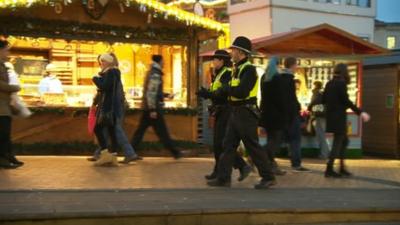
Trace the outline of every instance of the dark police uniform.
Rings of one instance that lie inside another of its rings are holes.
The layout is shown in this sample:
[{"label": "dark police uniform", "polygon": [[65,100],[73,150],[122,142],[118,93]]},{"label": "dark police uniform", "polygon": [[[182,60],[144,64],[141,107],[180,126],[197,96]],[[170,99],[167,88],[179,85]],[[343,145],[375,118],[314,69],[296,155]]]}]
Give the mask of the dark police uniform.
[{"label": "dark police uniform", "polygon": [[[216,178],[218,169],[217,170],[220,157],[223,151],[223,140],[225,136],[226,130],[227,125],[229,117],[231,111],[228,102],[227,96],[222,94],[218,94],[223,85],[228,85],[231,79],[232,70],[225,66],[215,72],[215,76],[210,86],[209,92],[207,93],[200,94],[200,97],[210,98],[212,102],[210,109],[211,110],[211,114],[215,116],[215,121],[213,133],[213,148],[215,160],[215,165],[212,174],[205,177],[208,179]],[[247,169],[251,170],[251,169],[240,155],[236,152],[234,161],[233,168],[238,169],[243,173]],[[245,179],[242,176],[240,180]]]},{"label": "dark police uniform", "polygon": [[[260,176],[262,177],[260,184],[255,185],[255,188],[267,188],[275,184],[275,179],[267,153],[262,148],[259,143],[257,129],[259,121],[259,111],[257,107],[258,79],[256,68],[248,61],[247,57],[235,64],[231,80],[228,86],[221,89],[227,94],[229,103],[232,109],[228,122],[226,134],[223,143],[224,151],[221,156],[218,168],[218,178],[207,183],[211,186],[229,186],[231,178],[232,168],[235,158],[237,148],[242,140],[244,145],[257,168]],[[249,39],[245,37],[239,37],[235,39],[231,48],[236,48],[249,53],[251,52],[251,43]]]}]

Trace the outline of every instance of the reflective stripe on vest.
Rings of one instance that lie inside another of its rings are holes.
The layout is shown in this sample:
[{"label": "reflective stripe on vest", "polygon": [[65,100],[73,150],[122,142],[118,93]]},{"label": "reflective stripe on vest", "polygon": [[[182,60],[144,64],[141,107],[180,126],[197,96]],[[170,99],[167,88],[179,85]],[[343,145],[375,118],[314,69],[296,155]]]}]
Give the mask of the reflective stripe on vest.
[{"label": "reflective stripe on vest", "polygon": [[222,87],[222,84],[221,79],[223,75],[226,71],[230,71],[232,70],[226,67],[224,67],[221,72],[217,75],[214,81],[211,85],[210,91],[213,92],[217,90],[221,87]]},{"label": "reflective stripe on vest", "polygon": [[[257,75],[256,74],[257,78],[256,82],[254,86],[247,97],[242,99],[231,96],[228,98],[232,101],[241,101],[256,97],[257,97],[258,90],[259,84],[259,79]],[[248,60],[247,62],[243,64],[238,67],[239,71],[236,77],[232,77],[230,84],[231,87],[235,87],[239,86],[240,82],[240,77],[242,72],[245,67],[253,65]]]}]

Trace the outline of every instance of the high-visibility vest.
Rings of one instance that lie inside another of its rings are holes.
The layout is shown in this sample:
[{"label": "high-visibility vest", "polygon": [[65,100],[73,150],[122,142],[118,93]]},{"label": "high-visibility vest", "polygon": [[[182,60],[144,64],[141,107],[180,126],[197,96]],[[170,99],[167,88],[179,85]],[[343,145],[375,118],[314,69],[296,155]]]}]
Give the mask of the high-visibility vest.
[{"label": "high-visibility vest", "polygon": [[[243,70],[245,67],[253,65],[248,61],[238,67],[238,71],[239,69],[237,76],[231,78],[230,85],[231,87],[235,87],[239,86],[240,82],[240,78]],[[252,98],[257,97],[258,90],[259,84],[259,79],[257,75],[257,79],[256,82],[254,86],[247,97],[242,99],[231,96],[228,98],[232,101],[240,101],[247,100]]]},{"label": "high-visibility vest", "polygon": [[221,87],[222,87],[222,84],[221,79],[223,75],[226,71],[231,71],[231,69],[226,67],[224,67],[219,74],[218,73],[213,83],[211,84],[210,91],[213,92],[217,90]]}]

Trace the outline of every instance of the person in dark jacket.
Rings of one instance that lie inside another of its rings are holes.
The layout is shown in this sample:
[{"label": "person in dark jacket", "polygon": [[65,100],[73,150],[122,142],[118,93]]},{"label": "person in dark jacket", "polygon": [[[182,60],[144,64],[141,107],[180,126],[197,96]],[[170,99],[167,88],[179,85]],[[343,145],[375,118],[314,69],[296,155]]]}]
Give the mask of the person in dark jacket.
[{"label": "person in dark jacket", "polygon": [[12,108],[10,107],[11,101],[11,95],[20,91],[20,87],[17,85],[13,85],[9,84],[9,72],[4,63],[7,62],[9,54],[9,43],[5,40],[0,40],[0,168],[10,169],[14,169],[23,165],[24,163],[16,158],[14,151],[12,149],[11,131],[12,125]]},{"label": "person in dark jacket", "polygon": [[175,159],[182,158],[182,154],[174,145],[172,139],[171,139],[166,126],[163,114],[164,99],[163,86],[163,71],[162,73],[163,60],[161,55],[152,55],[152,63],[149,71],[145,80],[144,87],[142,105],[143,113],[140,122],[139,126],[132,138],[131,144],[135,150],[142,140],[145,132],[148,127],[152,126],[161,141],[164,145],[172,154]]},{"label": "person in dark jacket", "polygon": [[231,47],[232,51],[231,54],[234,65],[231,82],[226,86],[222,87],[220,91],[228,96],[228,101],[232,108],[228,122],[226,134],[223,143],[224,152],[221,156],[218,166],[218,174],[215,180],[208,181],[207,185],[220,187],[225,186],[229,187],[231,184],[231,179],[232,169],[240,142],[242,141],[252,160],[257,168],[259,174],[262,178],[260,182],[253,187],[256,189],[267,189],[276,184],[275,176],[272,170],[270,161],[266,152],[262,148],[259,143],[257,129],[259,121],[259,110],[257,106],[257,97],[259,85],[259,81],[256,69],[249,60],[251,53],[251,42],[247,37],[240,36],[236,38]]},{"label": "person in dark jacket", "polygon": [[[210,116],[215,116],[215,121],[213,133],[213,148],[215,160],[215,165],[213,171],[210,175],[204,177],[208,180],[216,179],[217,177],[218,165],[220,157],[223,151],[223,139],[225,135],[228,119],[231,111],[228,102],[227,96],[225,95],[221,96],[217,94],[219,89],[228,84],[231,79],[231,61],[229,53],[224,50],[216,50],[213,56],[214,71],[211,85],[209,90],[202,88],[198,91],[198,96],[207,99],[211,99],[212,103],[210,110]],[[251,171],[251,167],[247,164],[241,156],[237,153],[235,157],[235,161],[233,166],[235,169],[239,169],[240,173],[239,181],[243,180],[248,176]]]},{"label": "person in dark jacket", "polygon": [[[103,132],[106,137],[110,137],[111,145],[112,152],[116,152],[116,150],[121,148],[124,152],[125,157],[123,161],[120,161],[120,163],[128,164],[132,161],[139,160],[141,159],[136,153],[130,144],[123,128],[123,120],[125,99],[125,95],[123,89],[122,83],[118,83],[115,87],[116,92],[114,97],[116,101],[121,101],[123,108],[121,117],[116,118],[115,123],[114,130],[115,134],[110,134],[108,128],[105,128]],[[102,90],[98,89],[97,93],[94,97],[92,107],[96,107],[101,106],[102,96]],[[97,161],[100,157],[101,147],[95,150],[94,156],[87,159],[90,161]],[[112,65],[111,65],[114,69],[118,69],[118,59],[114,53],[107,53],[113,58]],[[99,65],[102,65],[101,58],[103,56],[103,60],[105,59],[103,55],[98,55],[98,59]],[[104,77],[107,73],[101,72],[99,74],[100,77]],[[112,58],[107,58],[110,60]]]},{"label": "person in dark jacket", "polygon": [[283,112],[285,129],[285,133],[287,137],[290,146],[291,156],[291,164],[293,171],[298,172],[306,172],[310,171],[302,166],[301,155],[301,118],[300,114],[301,106],[297,98],[296,91],[296,86],[294,78],[294,74],[297,68],[297,59],[293,57],[289,57],[285,59],[284,64],[285,68],[281,75],[281,86],[284,91],[283,100]]},{"label": "person in dark jacket", "polygon": [[261,101],[260,106],[261,112],[260,125],[266,130],[268,139],[267,140],[266,150],[272,163],[273,169],[275,175],[282,175],[286,174],[286,171],[279,169],[278,165],[275,159],[275,154],[279,151],[282,140],[283,135],[283,131],[285,127],[285,115],[284,108],[283,104],[287,104],[284,101],[284,94],[285,90],[282,89],[281,84],[281,78],[278,71],[278,58],[274,57],[270,57],[268,65],[265,73],[261,79]]},{"label": "person in dark jacket", "polygon": [[[365,122],[369,121],[370,116],[355,105],[349,98],[347,91],[347,86],[350,81],[347,65],[340,63],[334,69],[334,78],[328,82],[325,88],[323,96],[323,102],[326,107],[326,117],[327,123],[326,132],[334,134],[334,138],[332,148],[325,173],[325,177],[347,177],[352,175],[347,170],[344,163],[345,151],[349,143],[347,132],[347,110],[349,107],[352,111],[361,116],[362,120]],[[335,158],[340,158],[340,168],[339,173],[335,172],[333,169]]]},{"label": "person in dark jacket", "polygon": [[326,120],[325,119],[325,108],[322,102],[323,95],[322,88],[323,90],[323,85],[321,81],[315,81],[314,84],[314,88],[312,91],[312,96],[311,101],[308,107],[308,111],[311,112],[311,116],[312,124],[315,130],[316,137],[318,140],[319,145],[320,149],[320,156],[318,156],[322,159],[327,159],[329,154],[329,148],[325,133]]},{"label": "person in dark jacket", "polygon": [[[117,123],[122,120],[123,114],[123,102],[121,92],[122,88],[121,75],[119,70],[116,66],[114,57],[108,53],[100,55],[100,63],[101,71],[98,76],[94,76],[92,80],[98,89],[99,94],[96,115],[97,121],[94,130],[97,139],[100,146],[101,151],[107,150],[114,153],[116,156],[116,150],[109,142],[110,138],[114,144],[117,143],[116,130]],[[110,119],[106,119],[106,115],[111,115]],[[101,164],[100,159],[96,162]]]}]

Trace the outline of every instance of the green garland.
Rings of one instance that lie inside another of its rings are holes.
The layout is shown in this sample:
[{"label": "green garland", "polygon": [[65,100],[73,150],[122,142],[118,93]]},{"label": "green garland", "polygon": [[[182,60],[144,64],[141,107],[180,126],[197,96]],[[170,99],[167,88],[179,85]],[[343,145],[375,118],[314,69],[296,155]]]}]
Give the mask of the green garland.
[{"label": "green garland", "polygon": [[[50,114],[63,115],[68,114],[66,113],[71,112],[72,116],[75,117],[83,116],[87,116],[89,111],[89,108],[79,108],[57,107],[30,107],[29,109],[36,115]],[[198,109],[196,108],[165,108],[163,112],[167,115],[175,115],[192,116],[196,116],[198,113]],[[142,109],[133,108],[129,108],[126,112],[127,115],[132,115],[140,113],[144,112],[143,111]]]},{"label": "green garland", "polygon": [[56,20],[47,20],[36,18],[15,17],[9,16],[0,16],[0,24],[2,24],[0,33],[4,35],[11,35],[35,37],[43,37],[60,38],[68,40],[98,40],[112,42],[117,42],[134,43],[142,41],[165,41],[180,42],[189,40],[189,34],[187,29],[181,28],[177,28],[173,29],[169,28],[158,28],[146,27],[148,28],[135,27],[117,26],[102,24],[91,24],[72,21]]}]

